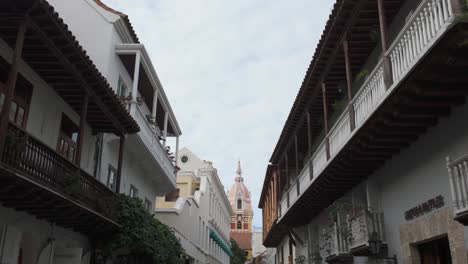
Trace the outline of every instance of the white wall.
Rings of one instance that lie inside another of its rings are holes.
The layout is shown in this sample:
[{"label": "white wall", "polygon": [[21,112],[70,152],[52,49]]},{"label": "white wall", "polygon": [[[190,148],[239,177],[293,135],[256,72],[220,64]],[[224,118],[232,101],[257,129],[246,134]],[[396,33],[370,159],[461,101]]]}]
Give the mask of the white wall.
[{"label": "white wall", "polygon": [[[113,73],[115,73],[115,67],[112,63],[111,58],[116,56],[114,46],[116,41],[112,22],[116,21],[120,17],[116,15],[104,10],[100,7],[92,0],[77,0],[73,1],[53,0],[48,1],[55,9],[77,38],[79,42],[87,52],[100,71],[109,81],[113,81]],[[112,87],[117,87],[116,83],[111,83]]]},{"label": "white wall", "polygon": [[[7,226],[17,228],[21,233],[21,241],[19,246],[21,245],[23,252],[23,264],[37,264],[37,261],[43,249],[47,244],[49,238],[55,239],[55,248],[82,248],[84,253],[91,251],[88,239],[84,235],[74,232],[71,230],[62,228],[58,226],[54,226],[50,223],[37,219],[33,216],[24,212],[20,212],[0,206],[0,231]],[[11,241],[10,242],[9,246],[12,246]],[[4,252],[4,258],[7,252]],[[1,245],[0,246],[0,253],[1,251]]]},{"label": "white wall", "polygon": [[[390,255],[397,254],[399,264],[401,261],[400,233],[400,225],[412,222],[404,219],[405,211],[440,195],[444,196],[445,206],[437,210],[442,210],[449,207],[453,207],[445,158],[449,156],[455,159],[468,153],[468,123],[464,121],[468,115],[468,104],[453,109],[448,117],[441,118],[436,126],[429,128],[427,132],[419,137],[416,141],[389,160],[366,180],[375,184],[377,191],[377,203],[384,214],[384,223],[385,235]],[[315,231],[312,236],[313,242],[319,240],[317,233],[326,221],[327,209],[308,223]],[[354,263],[371,263],[365,258],[354,258]],[[468,228],[465,228],[465,241],[468,241]],[[424,218],[424,215],[413,220]],[[358,186],[352,190],[357,190]]]},{"label": "white wall", "polygon": [[404,212],[413,207],[439,195],[443,196],[446,204],[444,208],[453,207],[445,158],[450,155],[454,159],[468,153],[468,123],[464,121],[468,115],[468,104],[454,109],[449,117],[440,119],[438,125],[432,128],[408,148],[390,160],[371,177],[379,183],[381,194],[381,202],[384,213],[385,227],[390,253],[401,254],[400,249],[399,226],[407,222],[404,218]]}]

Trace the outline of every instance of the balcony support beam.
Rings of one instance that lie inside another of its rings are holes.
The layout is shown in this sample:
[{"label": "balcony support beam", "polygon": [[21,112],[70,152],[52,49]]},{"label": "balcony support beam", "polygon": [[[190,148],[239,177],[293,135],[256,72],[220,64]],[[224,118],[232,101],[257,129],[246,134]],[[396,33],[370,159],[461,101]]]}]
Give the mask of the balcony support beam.
[{"label": "balcony support beam", "polygon": [[156,121],[157,113],[157,107],[159,94],[159,90],[157,88],[154,92],[153,101],[152,111],[152,115],[154,119],[154,121]]},{"label": "balcony support beam", "polygon": [[299,178],[300,171],[299,166],[299,159],[298,142],[298,137],[296,133],[294,140],[295,150],[295,168],[296,172],[295,173],[296,183],[297,191],[297,195],[299,195],[300,189],[299,183],[300,185]]},{"label": "balcony support beam", "polygon": [[300,172],[299,171],[299,159],[298,142],[298,138],[297,133],[294,138],[294,142],[295,160],[296,180],[298,177]]},{"label": "balcony support beam", "polygon": [[349,52],[349,48],[347,39],[346,38],[343,42],[343,49],[344,53],[346,70],[347,88],[348,105],[350,121],[350,127],[351,131],[353,131],[355,127],[355,122],[354,107],[352,103],[353,96],[352,91],[352,74],[350,62]]},{"label": "balcony support beam", "polygon": [[285,162],[286,168],[285,166],[286,180],[286,188],[288,189],[290,185],[289,177],[288,162],[288,157],[286,153],[284,156]]},{"label": "balcony support beam", "polygon": [[[348,21],[344,26],[342,30],[343,34],[339,36],[340,41],[338,41],[331,53],[329,50],[321,49],[318,54],[326,52],[331,54],[328,59],[324,69],[321,76],[320,75],[320,80],[325,80],[327,76],[329,71],[332,67],[332,65],[336,62],[336,58],[339,52],[342,48],[342,43],[345,38],[347,33],[357,22],[360,12],[359,12],[367,2],[366,0],[358,0],[356,4],[352,10],[349,10],[352,15]],[[306,105],[310,105],[313,99],[317,97],[318,94],[320,94],[320,87],[321,83],[314,84],[313,93],[310,97],[306,104]],[[296,133],[299,129],[300,125],[305,121],[306,116],[304,113],[299,119],[298,124],[295,129]],[[312,76],[308,76],[306,80],[304,81],[304,85],[312,85],[310,78]],[[273,160],[274,160],[280,157],[281,150],[279,150],[278,153],[273,153]],[[294,138],[290,138],[285,140],[286,141],[283,145],[287,147]]]},{"label": "balcony support beam", "polygon": [[177,136],[176,138],[176,142],[175,157],[175,163],[176,167],[178,166],[178,162],[179,150],[179,137],[181,136]]},{"label": "balcony support beam", "polygon": [[386,54],[388,49],[388,39],[387,24],[385,14],[385,9],[383,4],[383,0],[377,0],[380,27],[381,45],[383,59],[384,75],[384,80],[386,89],[387,89],[391,86],[393,82],[392,77],[392,71],[390,59]]},{"label": "balcony support beam", "polygon": [[323,81],[321,84],[322,90],[323,108],[324,128],[325,132],[326,148],[326,155],[328,161],[330,158],[330,145],[328,135],[329,131],[328,120],[328,110],[326,94],[326,85]]},{"label": "balcony support beam", "polygon": [[141,56],[141,52],[138,50],[135,55],[135,62],[133,78],[132,95],[132,100],[135,104],[137,102],[138,92],[138,87],[140,74]]},{"label": "balcony support beam", "polygon": [[26,32],[27,29],[26,20],[21,22],[19,26],[16,39],[15,48],[13,52],[13,56],[12,63],[9,70],[8,77],[6,84],[6,93],[0,117],[0,154],[3,153],[3,149],[5,141],[8,131],[9,115],[18,77],[18,67],[21,60]]},{"label": "balcony support beam", "polygon": [[164,143],[163,141],[163,146],[166,147],[167,138],[167,134],[168,124],[169,113],[167,111],[165,112],[164,121],[163,133],[163,137]]},{"label": "balcony support beam", "polygon": [[123,157],[124,153],[125,137],[125,135],[121,135],[120,138],[119,150],[118,159],[117,173],[116,186],[116,193],[120,193],[121,180],[122,174]]},{"label": "balcony support beam", "polygon": [[77,141],[76,160],[75,160],[77,165],[81,167],[81,161],[82,149],[83,145],[85,128],[87,115],[88,115],[88,111],[89,97],[86,91],[83,95],[81,111],[80,117],[79,132]]},{"label": "balcony support beam", "polygon": [[308,110],[306,113],[307,122],[308,140],[308,144],[309,168],[309,177],[312,181],[313,177],[313,163],[312,159],[313,155],[313,151],[312,132],[312,127],[310,111]]}]

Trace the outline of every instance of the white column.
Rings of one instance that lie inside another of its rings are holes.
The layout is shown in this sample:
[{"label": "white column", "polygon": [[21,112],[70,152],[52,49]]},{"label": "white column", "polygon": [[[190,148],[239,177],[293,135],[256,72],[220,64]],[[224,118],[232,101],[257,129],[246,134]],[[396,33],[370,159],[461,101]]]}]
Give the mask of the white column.
[{"label": "white column", "polygon": [[178,160],[179,144],[179,136],[177,136],[176,139],[176,145],[175,154],[176,166],[178,166]]},{"label": "white column", "polygon": [[132,101],[135,102],[136,102],[138,94],[138,90],[139,74],[140,69],[141,53],[140,51],[137,51],[135,57],[135,63],[133,79],[132,96]]},{"label": "white column", "polygon": [[166,111],[164,119],[164,123],[163,134],[164,143],[163,144],[165,148],[166,145],[167,133],[168,123],[169,113]]},{"label": "white column", "polygon": [[159,91],[157,88],[154,92],[153,104],[152,109],[152,114],[155,119],[156,119],[157,110],[157,106],[158,100]]}]

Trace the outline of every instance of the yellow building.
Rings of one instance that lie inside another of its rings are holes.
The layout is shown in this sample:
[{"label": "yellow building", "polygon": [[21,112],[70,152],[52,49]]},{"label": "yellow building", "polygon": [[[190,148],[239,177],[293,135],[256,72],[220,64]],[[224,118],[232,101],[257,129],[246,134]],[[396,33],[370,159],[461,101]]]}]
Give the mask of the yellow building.
[{"label": "yellow building", "polygon": [[176,190],[170,193],[165,196],[156,198],[156,208],[174,208],[178,197],[183,197],[194,196],[195,191],[199,190],[200,186],[200,181],[194,173],[186,173],[182,172],[178,173],[176,183]]},{"label": "yellow building", "polygon": [[176,189],[165,196],[156,198],[155,218],[171,227],[186,253],[186,263],[193,264],[229,264],[232,253],[229,239],[231,208],[223,186],[220,181],[217,170],[210,161],[203,160],[198,157],[187,148],[182,148],[178,158],[180,170],[177,174]]},{"label": "yellow building", "polygon": [[252,260],[252,226],[253,212],[251,202],[251,196],[250,192],[244,183],[244,179],[242,175],[240,160],[237,167],[235,181],[228,191],[228,198],[234,213],[231,217],[231,228],[230,235],[238,244],[240,248],[246,251],[248,255],[247,259]]}]

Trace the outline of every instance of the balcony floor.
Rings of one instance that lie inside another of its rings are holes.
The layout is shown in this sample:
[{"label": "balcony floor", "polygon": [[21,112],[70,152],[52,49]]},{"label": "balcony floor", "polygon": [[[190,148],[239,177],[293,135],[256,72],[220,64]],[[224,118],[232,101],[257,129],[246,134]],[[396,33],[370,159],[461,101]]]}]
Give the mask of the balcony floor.
[{"label": "balcony floor", "polygon": [[440,117],[449,115],[452,107],[463,104],[468,93],[468,76],[466,72],[468,65],[468,46],[459,44],[465,39],[468,28],[468,24],[460,23],[449,30],[434,47],[393,91],[360,129],[356,132],[339,153],[328,162],[327,166],[309,188],[305,191],[280,220],[281,224],[296,226],[308,223],[311,219],[350,189],[364,180],[388,160],[415,141],[432,126],[436,125]]},{"label": "balcony floor", "polygon": [[24,211],[36,217],[56,224],[61,227],[73,229],[73,230],[96,238],[111,234],[119,228],[118,224],[103,216],[92,211],[79,203],[74,201],[72,197],[68,197],[59,193],[53,189],[36,182],[34,179],[17,173],[0,163],[0,205],[20,211]]}]

